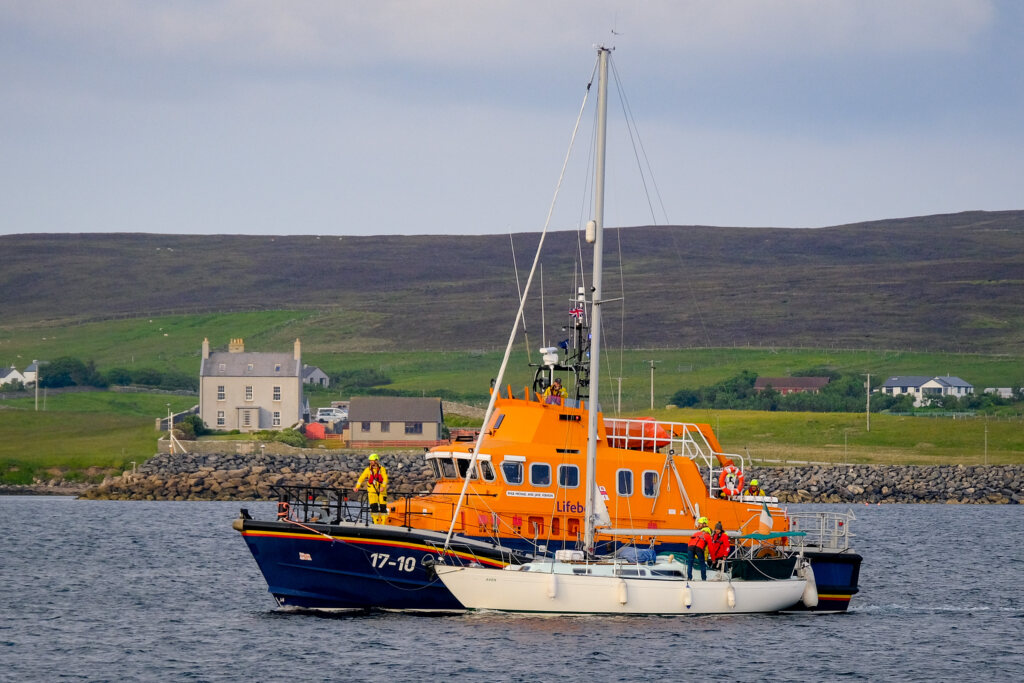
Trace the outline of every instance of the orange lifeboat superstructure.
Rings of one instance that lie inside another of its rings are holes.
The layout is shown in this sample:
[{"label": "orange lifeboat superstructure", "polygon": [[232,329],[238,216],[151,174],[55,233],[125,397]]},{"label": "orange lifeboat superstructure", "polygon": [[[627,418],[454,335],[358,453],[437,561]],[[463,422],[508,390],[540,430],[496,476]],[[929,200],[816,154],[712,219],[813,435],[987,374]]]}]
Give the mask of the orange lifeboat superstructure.
[{"label": "orange lifeboat superstructure", "polygon": [[[468,537],[493,540],[504,545],[542,545],[549,548],[574,547],[580,542],[584,517],[587,408],[570,399],[563,405],[549,403],[526,390],[523,398],[514,397],[510,391],[496,398],[493,416],[485,427],[475,468],[469,471],[474,443],[458,442],[432,449],[425,455],[437,481],[431,494],[398,501],[391,505],[388,524],[447,532],[468,472],[470,477],[466,499],[458,510],[453,532]],[[757,532],[763,500],[742,497],[722,498],[718,483],[720,469],[742,461],[741,456],[724,454],[709,424],[664,422],[652,418],[606,419],[599,415],[596,483],[609,517],[597,530],[597,543],[612,541],[613,529],[619,542],[649,543],[653,538],[669,547],[684,546],[698,518],[704,516],[732,531]],[[771,504],[772,531],[788,531],[788,520],[781,509]]]}]

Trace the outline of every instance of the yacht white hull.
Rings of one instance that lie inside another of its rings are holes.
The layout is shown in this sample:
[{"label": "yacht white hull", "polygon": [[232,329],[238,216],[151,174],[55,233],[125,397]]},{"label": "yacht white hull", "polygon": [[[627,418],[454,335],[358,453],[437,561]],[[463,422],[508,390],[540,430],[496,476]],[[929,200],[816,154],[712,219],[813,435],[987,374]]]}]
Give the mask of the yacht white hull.
[{"label": "yacht white hull", "polygon": [[539,613],[568,614],[676,615],[691,614],[771,613],[788,608],[801,600],[807,581],[801,577],[775,581],[729,581],[717,576],[708,581],[673,579],[659,579],[500,570],[478,567],[455,567],[439,565],[435,568],[441,581],[467,609]]}]

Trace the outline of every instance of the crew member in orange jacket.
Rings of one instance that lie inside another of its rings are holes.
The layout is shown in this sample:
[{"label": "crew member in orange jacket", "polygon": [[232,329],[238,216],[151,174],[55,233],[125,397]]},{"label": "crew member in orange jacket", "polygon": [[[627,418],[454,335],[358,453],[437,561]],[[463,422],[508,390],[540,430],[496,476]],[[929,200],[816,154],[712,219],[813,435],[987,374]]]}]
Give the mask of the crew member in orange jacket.
[{"label": "crew member in orange jacket", "polygon": [[709,520],[705,517],[700,517],[697,521],[697,531],[691,536],[688,547],[688,557],[687,568],[688,572],[687,579],[692,581],[693,575],[694,560],[697,559],[702,581],[707,580],[706,569],[705,552],[709,545],[711,538]]},{"label": "crew member in orange jacket", "polygon": [[369,456],[369,463],[360,476],[353,490],[357,491],[366,482],[369,507],[373,523],[378,524],[385,524],[387,517],[387,500],[386,496],[388,477],[386,470],[380,463],[378,454],[374,453]]},{"label": "crew member in orange jacket", "polygon": [[722,522],[718,521],[710,538],[709,549],[709,557],[712,566],[715,566],[729,555],[731,547],[730,537],[724,532]]}]

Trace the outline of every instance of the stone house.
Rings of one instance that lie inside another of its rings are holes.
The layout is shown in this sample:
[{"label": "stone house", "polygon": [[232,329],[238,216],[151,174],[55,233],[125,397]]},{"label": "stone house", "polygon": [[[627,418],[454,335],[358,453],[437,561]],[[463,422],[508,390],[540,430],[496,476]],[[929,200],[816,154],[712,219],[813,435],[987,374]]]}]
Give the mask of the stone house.
[{"label": "stone house", "polygon": [[302,384],[315,384],[322,387],[328,387],[330,382],[329,377],[318,367],[304,364],[302,372]]},{"label": "stone house", "polygon": [[248,432],[267,429],[278,430],[291,427],[302,421],[302,411],[305,404],[301,380],[301,342],[295,339],[293,353],[265,352],[245,352],[243,339],[232,339],[227,352],[219,351],[211,352],[208,339],[203,339],[200,375],[200,416],[208,428],[220,430],[238,430]]}]

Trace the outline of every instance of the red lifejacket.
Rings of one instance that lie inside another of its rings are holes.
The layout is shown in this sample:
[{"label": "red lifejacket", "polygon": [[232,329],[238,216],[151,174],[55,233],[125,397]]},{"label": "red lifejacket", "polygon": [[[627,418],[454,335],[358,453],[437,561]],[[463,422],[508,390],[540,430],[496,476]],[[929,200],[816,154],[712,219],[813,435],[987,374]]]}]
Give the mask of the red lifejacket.
[{"label": "red lifejacket", "polygon": [[711,538],[707,531],[701,529],[690,537],[689,545],[694,547],[702,551],[710,542]]},{"label": "red lifejacket", "polygon": [[725,532],[716,532],[711,536],[709,550],[712,561],[726,557],[729,553],[730,547],[730,540],[728,536]]},{"label": "red lifejacket", "polygon": [[379,468],[376,470],[371,469],[367,480],[368,484],[383,483],[383,477]]}]

